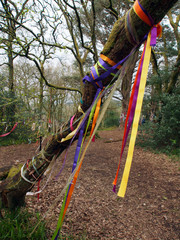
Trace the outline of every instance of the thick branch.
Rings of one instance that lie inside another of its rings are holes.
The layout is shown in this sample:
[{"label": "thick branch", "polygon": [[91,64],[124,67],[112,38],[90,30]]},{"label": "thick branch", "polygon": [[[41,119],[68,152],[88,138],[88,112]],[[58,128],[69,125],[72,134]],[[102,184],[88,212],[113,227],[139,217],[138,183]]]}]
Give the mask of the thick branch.
[{"label": "thick branch", "polygon": [[[28,180],[33,181],[33,177],[32,174],[34,174],[37,178],[42,175],[45,170],[54,156],[56,157],[64,151],[69,145],[69,141],[61,142],[61,139],[71,132],[69,128],[69,122],[64,125],[57,135],[54,135],[47,145],[38,155],[34,157],[34,162],[35,166],[39,173],[38,176],[33,166],[32,161],[29,163],[30,173],[25,170],[25,176]],[[126,57],[130,52],[134,46],[128,42],[128,39],[126,35],[125,24],[125,17],[117,21],[114,26],[111,33],[109,38],[103,49],[102,53],[108,57],[115,62],[119,61]],[[1,195],[3,203],[4,204],[9,207],[15,207],[20,199],[23,203],[25,193],[34,185],[26,181],[21,177],[20,171],[17,174],[3,182],[3,183],[0,187]],[[154,0],[150,1],[146,0],[139,1],[143,6],[149,13],[157,24],[177,1],[178,0]],[[131,9],[130,13],[133,24],[140,42],[150,29],[150,27],[143,22],[139,18],[135,13],[133,9]],[[85,112],[93,101],[96,91],[96,89],[90,83],[86,82],[84,88],[81,107]],[[77,111],[75,117],[73,127],[76,128],[81,113]],[[107,85],[111,80],[111,76],[102,81],[103,85]]]}]

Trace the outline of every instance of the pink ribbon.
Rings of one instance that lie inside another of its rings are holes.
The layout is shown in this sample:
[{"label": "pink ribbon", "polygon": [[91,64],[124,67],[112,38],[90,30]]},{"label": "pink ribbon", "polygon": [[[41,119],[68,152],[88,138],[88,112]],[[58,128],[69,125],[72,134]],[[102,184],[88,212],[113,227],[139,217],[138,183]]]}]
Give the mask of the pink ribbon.
[{"label": "pink ribbon", "polygon": [[71,131],[74,131],[73,125],[73,121],[75,116],[74,114],[70,120],[70,127]]}]

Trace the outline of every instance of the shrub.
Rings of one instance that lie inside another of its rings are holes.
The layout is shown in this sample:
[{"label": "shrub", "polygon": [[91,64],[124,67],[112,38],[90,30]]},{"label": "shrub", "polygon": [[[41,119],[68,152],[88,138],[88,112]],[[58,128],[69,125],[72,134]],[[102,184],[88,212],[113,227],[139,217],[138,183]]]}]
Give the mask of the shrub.
[{"label": "shrub", "polygon": [[161,150],[164,149],[164,151],[169,152],[169,153],[173,151],[177,153],[178,153],[178,149],[180,145],[180,107],[179,109],[180,101],[180,95],[175,93],[170,95],[164,94],[161,97],[161,105],[160,109],[158,113],[158,118],[152,122],[148,120],[140,127],[140,130],[138,139],[138,143],[139,143],[143,146],[149,146],[149,147]]},{"label": "shrub", "polygon": [[[0,146],[5,146],[15,144],[27,143],[36,141],[37,136],[37,132],[32,132],[31,127],[29,124],[26,124],[22,122],[19,122],[15,130],[10,134],[8,136],[2,137],[0,139]],[[9,132],[12,128],[12,126],[9,126],[6,131],[7,132]],[[0,130],[1,133],[5,133],[3,127],[1,127]]]}]

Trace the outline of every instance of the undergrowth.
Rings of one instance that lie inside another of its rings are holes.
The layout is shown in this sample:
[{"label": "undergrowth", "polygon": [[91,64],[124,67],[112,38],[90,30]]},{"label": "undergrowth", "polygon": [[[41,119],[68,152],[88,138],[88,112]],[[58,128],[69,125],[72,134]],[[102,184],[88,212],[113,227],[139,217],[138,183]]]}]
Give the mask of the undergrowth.
[{"label": "undergrowth", "polygon": [[136,144],[145,149],[150,150],[156,153],[163,153],[169,156],[172,160],[179,161],[180,161],[180,149],[177,143],[178,142],[180,142],[178,140],[172,137],[168,136],[165,135],[165,129],[163,132],[162,129],[158,125],[149,121],[139,127],[139,130],[137,139]]},{"label": "undergrowth", "polygon": [[[44,240],[51,239],[50,234],[51,231],[47,232],[49,231],[45,228],[45,222],[40,220],[40,214],[38,213],[31,213],[25,208],[21,207],[13,211],[7,210],[9,209],[3,210],[5,209],[1,210],[0,215],[0,239],[3,240]],[[79,236],[71,234],[60,234],[58,238],[60,240],[86,240],[87,238],[86,233],[83,233]],[[39,221],[40,221],[40,222],[35,231],[33,231]]]},{"label": "undergrowth", "polygon": [[[30,127],[26,125],[20,124],[18,124],[16,129],[10,134],[4,137],[0,138],[0,146],[16,145],[24,143],[29,143],[34,142],[36,141],[38,136],[37,133],[38,132],[32,132]],[[6,131],[0,126],[0,133],[5,133],[10,131],[12,127],[13,126],[9,127]]]}]

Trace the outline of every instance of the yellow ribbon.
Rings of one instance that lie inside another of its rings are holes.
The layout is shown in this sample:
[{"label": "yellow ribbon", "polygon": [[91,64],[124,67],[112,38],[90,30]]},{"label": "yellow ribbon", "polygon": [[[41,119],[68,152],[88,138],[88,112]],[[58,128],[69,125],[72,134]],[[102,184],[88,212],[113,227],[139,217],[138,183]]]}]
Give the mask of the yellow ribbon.
[{"label": "yellow ribbon", "polygon": [[76,129],[70,133],[64,138],[61,139],[61,142],[64,142],[71,139],[75,134],[79,127],[81,123],[85,116],[85,114],[84,114],[81,119]]},{"label": "yellow ribbon", "polygon": [[150,60],[151,52],[151,48],[150,43],[151,35],[149,32],[148,36],[143,65],[142,70],[141,76],[139,89],[137,101],[133,123],[131,136],[129,146],[128,153],[124,170],[123,175],[118,193],[117,195],[120,197],[124,197],[126,190],[129,176],[132,160],[134,149],[136,137],[137,135],[138,125],[140,117],[145,88],[148,70]]}]

